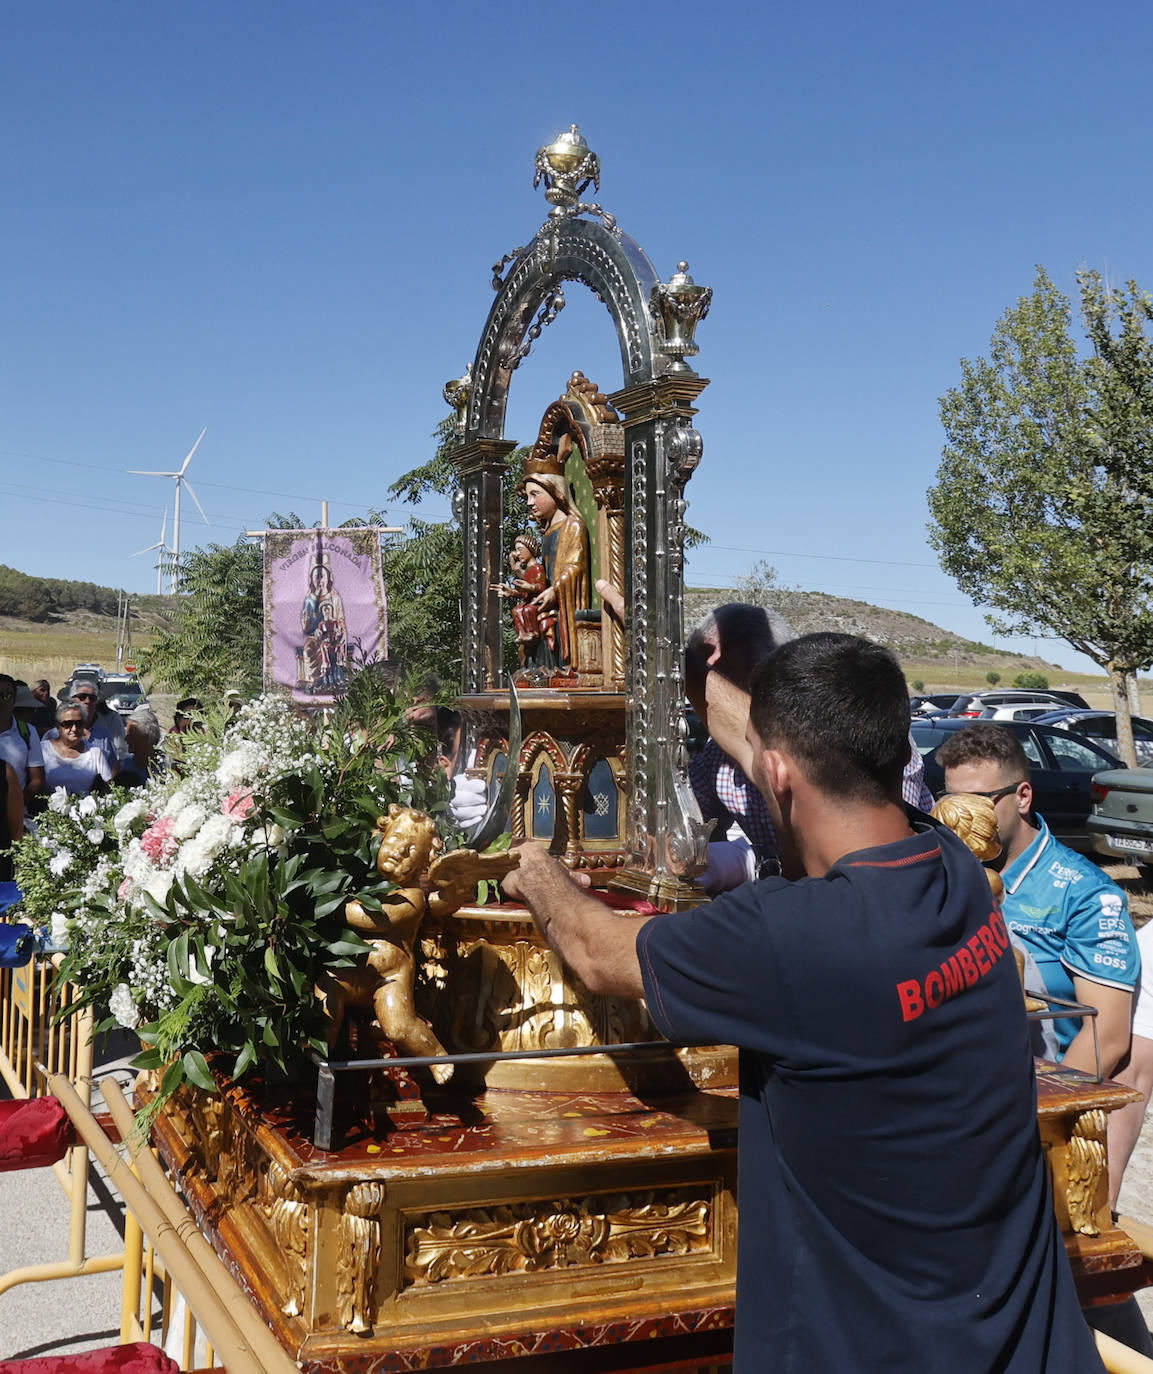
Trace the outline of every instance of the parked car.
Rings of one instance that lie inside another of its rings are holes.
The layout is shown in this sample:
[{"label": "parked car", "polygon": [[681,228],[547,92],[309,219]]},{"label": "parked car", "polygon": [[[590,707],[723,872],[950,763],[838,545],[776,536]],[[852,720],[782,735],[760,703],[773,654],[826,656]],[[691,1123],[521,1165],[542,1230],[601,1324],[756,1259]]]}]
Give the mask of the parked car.
[{"label": "parked car", "polygon": [[101,685],[103,698],[113,709],[126,716],[138,707],[149,704],[140,681],[131,675],[108,675]]},{"label": "parked car", "polygon": [[[1095,710],[1083,711],[1067,709],[1036,717],[1038,723],[1052,725],[1090,739],[1100,744],[1114,754],[1118,754],[1117,743],[1116,716],[1114,712]],[[1153,764],[1153,720],[1133,715],[1132,720],[1134,740],[1139,765]]]},{"label": "parked car", "polygon": [[[1119,759],[1100,745],[1062,730],[1025,721],[996,721],[996,728],[1007,730],[1020,740],[1029,761],[1035,809],[1045,820],[1058,840],[1081,852],[1093,852],[1095,840],[1086,826],[1093,806],[1091,792],[1094,775],[1102,771],[1121,768]],[[912,722],[912,735],[923,758],[926,784],[936,798],[944,792],[944,770],[934,761],[937,748],[955,732],[974,723],[971,719],[949,718]]]},{"label": "parked car", "polygon": [[1047,706],[1053,710],[1065,707],[1088,709],[1088,704],[1079,694],[1062,690],[999,689],[977,692],[965,697],[958,697],[950,711],[951,715],[975,719],[981,717],[988,711],[999,708],[1038,706]]},{"label": "parked car", "polygon": [[1087,825],[1094,852],[1136,864],[1146,879],[1153,878],[1153,768],[1141,767],[1134,769],[1121,768],[1101,772],[1094,777],[1091,788],[1093,807]]},{"label": "parked car", "polygon": [[1050,714],[1048,703],[1042,704],[986,707],[976,719],[997,721],[1008,720],[1026,720],[1037,719],[1043,715]]},{"label": "parked car", "polygon": [[947,713],[958,698],[958,694],[953,692],[940,694],[916,695],[910,698],[910,708],[914,715],[931,716]]}]

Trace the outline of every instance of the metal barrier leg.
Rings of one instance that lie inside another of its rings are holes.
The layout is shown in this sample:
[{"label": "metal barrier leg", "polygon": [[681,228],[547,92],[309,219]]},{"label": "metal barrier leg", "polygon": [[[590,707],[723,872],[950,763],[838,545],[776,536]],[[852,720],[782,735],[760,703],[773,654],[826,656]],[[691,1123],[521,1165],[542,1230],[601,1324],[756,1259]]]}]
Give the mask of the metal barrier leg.
[{"label": "metal barrier leg", "polygon": [[[25,1099],[42,1096],[48,1088],[37,1068],[37,1057],[42,1057],[49,1072],[61,1072],[72,1082],[86,1107],[91,1102],[91,1082],[94,1064],[93,1015],[88,1007],[58,1025],[54,1022],[58,1010],[72,1004],[73,990],[57,978],[60,956],[51,961],[42,961],[0,973],[0,1073],[14,1098]],[[16,1268],[0,1276],[0,1295],[19,1284],[116,1271],[124,1266],[124,1252],[90,1257],[86,1256],[89,1161],[88,1146],[79,1143],[53,1170],[70,1204],[68,1259]]]}]

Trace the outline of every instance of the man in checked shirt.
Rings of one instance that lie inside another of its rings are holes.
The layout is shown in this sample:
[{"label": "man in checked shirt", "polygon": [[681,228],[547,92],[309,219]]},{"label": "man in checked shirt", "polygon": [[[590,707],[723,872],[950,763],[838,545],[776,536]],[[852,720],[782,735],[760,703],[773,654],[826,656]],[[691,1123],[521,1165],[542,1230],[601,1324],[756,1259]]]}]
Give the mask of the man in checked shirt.
[{"label": "man in checked shirt", "polygon": [[[689,761],[689,779],[704,820],[715,820],[714,841],[709,844],[709,865],[698,880],[709,894],[730,889],[758,875],[779,871],[779,844],[766,802],[739,766],[710,738],[703,749]],[[692,705],[707,728],[707,711],[703,695],[703,678],[692,670],[693,660],[719,672],[747,695],[755,666],[771,651],[794,636],[783,618],[773,611],[745,603],[726,603],[707,613],[692,632],[688,645],[687,691]],[[910,760],[903,777],[902,792],[905,803],[927,812],[932,809],[933,797],[924,783],[922,759],[910,735]]]}]

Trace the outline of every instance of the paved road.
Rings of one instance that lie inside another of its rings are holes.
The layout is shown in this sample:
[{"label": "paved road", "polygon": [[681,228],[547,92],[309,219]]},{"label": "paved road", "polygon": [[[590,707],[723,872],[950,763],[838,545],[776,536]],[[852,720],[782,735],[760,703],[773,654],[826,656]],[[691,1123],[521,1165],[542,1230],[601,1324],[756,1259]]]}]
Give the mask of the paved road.
[{"label": "paved road", "polygon": [[[75,1353],[114,1343],[118,1340],[121,1291],[120,1274],[112,1273],[21,1285],[0,1295],[0,1358]],[[67,1202],[50,1169],[0,1174],[0,1275],[17,1266],[59,1260],[67,1255],[69,1216]],[[1121,1210],[1153,1226],[1153,1115],[1151,1111],[1128,1168],[1120,1197]],[[123,1209],[107,1187],[99,1170],[94,1169],[88,1213],[89,1254],[112,1253],[119,1249]],[[131,1078],[122,1058],[107,1057],[99,1072],[114,1072],[123,1084]],[[1153,1287],[1137,1296],[1147,1322],[1153,1330]]]}]

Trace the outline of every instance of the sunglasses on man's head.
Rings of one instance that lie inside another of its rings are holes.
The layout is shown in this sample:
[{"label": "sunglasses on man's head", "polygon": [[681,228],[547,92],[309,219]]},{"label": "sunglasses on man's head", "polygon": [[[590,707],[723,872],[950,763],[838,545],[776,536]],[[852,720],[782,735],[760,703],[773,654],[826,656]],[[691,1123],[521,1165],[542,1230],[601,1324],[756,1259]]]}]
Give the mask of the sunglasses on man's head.
[{"label": "sunglasses on man's head", "polygon": [[80,701],[92,701],[96,700],[95,694],[74,694],[73,700]]}]

